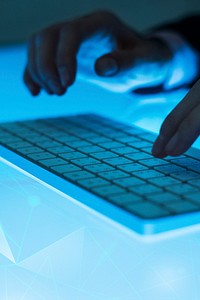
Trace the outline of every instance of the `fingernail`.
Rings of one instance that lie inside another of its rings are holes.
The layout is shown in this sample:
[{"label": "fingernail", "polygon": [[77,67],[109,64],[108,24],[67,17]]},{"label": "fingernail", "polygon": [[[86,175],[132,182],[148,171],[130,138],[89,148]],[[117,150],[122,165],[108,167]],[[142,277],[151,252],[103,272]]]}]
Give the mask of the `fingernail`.
[{"label": "fingernail", "polygon": [[162,151],[163,153],[165,142],[164,144],[164,139],[160,134],[154,143],[152,150],[152,154],[153,156],[157,156],[161,155]]},{"label": "fingernail", "polygon": [[54,80],[49,80],[48,83],[48,85],[55,94],[62,94],[63,90],[62,86]]},{"label": "fingernail", "polygon": [[97,66],[98,74],[102,76],[110,76],[114,75],[118,72],[119,68],[119,67],[115,59],[111,58],[104,58],[106,59],[101,59],[97,64]]},{"label": "fingernail", "polygon": [[71,80],[71,76],[70,76],[68,71],[66,67],[62,66],[64,67],[60,67],[59,70],[60,78],[62,86],[65,88],[70,84]]}]

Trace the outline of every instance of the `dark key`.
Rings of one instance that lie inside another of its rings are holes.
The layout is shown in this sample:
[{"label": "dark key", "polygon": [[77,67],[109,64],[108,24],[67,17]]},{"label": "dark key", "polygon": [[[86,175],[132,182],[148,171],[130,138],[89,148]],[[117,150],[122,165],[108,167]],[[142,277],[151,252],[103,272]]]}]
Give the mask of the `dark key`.
[{"label": "dark key", "polygon": [[183,168],[174,164],[167,164],[169,165],[158,166],[157,165],[154,169],[165,174],[171,174],[173,173],[185,171],[186,169]]},{"label": "dark key", "polygon": [[67,163],[62,165],[51,167],[51,169],[57,172],[62,174],[67,173],[69,173],[77,171],[81,171],[81,167],[80,169],[79,167],[72,164],[67,164]]},{"label": "dark key", "polygon": [[141,160],[141,164],[142,164],[149,167],[153,167],[158,166],[165,165],[169,164],[169,162],[162,159],[156,158],[150,158],[152,159],[147,159]]},{"label": "dark key", "polygon": [[62,160],[64,159],[59,158],[55,157],[57,158],[48,159],[40,160],[39,163],[47,167],[55,166],[59,165],[66,164],[66,161]]},{"label": "dark key", "polygon": [[86,158],[87,156],[85,154],[75,151],[68,153],[59,154],[59,156],[65,159],[70,161],[71,160],[75,159]]},{"label": "dark key", "polygon": [[94,177],[94,178],[85,179],[83,180],[79,180],[78,183],[79,184],[84,187],[88,189],[90,189],[96,187],[108,185],[112,184],[110,182],[104,179],[98,177]]},{"label": "dark key", "polygon": [[100,176],[106,179],[110,180],[114,180],[120,178],[124,178],[129,176],[128,174],[122,171],[118,170],[112,170],[114,171],[104,172],[99,173]]},{"label": "dark key", "polygon": [[109,199],[112,203],[118,205],[123,206],[129,203],[130,204],[141,201],[142,199],[141,197],[132,193],[128,192],[124,194],[110,196]]},{"label": "dark key", "polygon": [[99,164],[99,161],[95,159],[90,157],[85,157],[87,158],[82,158],[71,160],[71,162],[79,166],[85,166],[95,164]]},{"label": "dark key", "polygon": [[64,173],[63,175],[66,179],[76,182],[82,179],[85,179],[95,177],[92,173],[85,171],[76,171],[78,172]]},{"label": "dark key", "polygon": [[75,150],[71,148],[63,145],[62,146],[50,148],[48,148],[48,151],[54,154],[59,154],[72,152]]},{"label": "dark key", "polygon": [[100,163],[102,164],[89,165],[84,167],[85,169],[90,171],[94,173],[98,173],[103,172],[115,170],[114,168],[106,164]]},{"label": "dark key", "polygon": [[146,202],[141,202],[143,203],[138,203],[127,205],[125,206],[127,210],[133,213],[134,213],[142,218],[149,218],[149,219],[153,218],[157,218],[167,216],[171,214],[166,210],[152,203]]},{"label": "dark key", "polygon": [[176,194],[180,195],[184,195],[189,193],[198,191],[198,189],[191,185],[186,183],[181,183],[183,184],[174,185],[166,187],[167,190]]},{"label": "dark key", "polygon": [[102,151],[104,152],[91,153],[91,156],[95,158],[100,160],[108,158],[117,157],[118,157],[118,155],[110,151]]},{"label": "dark key", "polygon": [[106,185],[108,186],[104,186],[92,189],[93,192],[98,195],[102,197],[107,197],[111,195],[115,195],[117,194],[124,193],[125,191],[124,189],[119,187],[115,185]]},{"label": "dark key", "polygon": [[155,193],[162,192],[162,189],[153,185],[147,184],[143,184],[145,185],[141,185],[136,188],[137,187],[129,187],[129,190],[134,192],[142,196],[143,195],[153,194]]},{"label": "dark key", "polygon": [[132,163],[132,161],[124,157],[118,157],[116,158],[111,158],[102,160],[104,161],[104,162],[113,166],[117,166],[127,164]]},{"label": "dark key", "polygon": [[31,147],[22,148],[18,148],[17,151],[18,152],[24,155],[32,154],[37,153],[43,152],[43,149],[42,149],[38,147],[31,146]]},{"label": "dark key", "polygon": [[120,155],[126,155],[124,154],[134,153],[138,152],[138,150],[131,147],[125,146],[123,147],[111,149],[112,151]]},{"label": "dark key", "polygon": [[177,214],[186,213],[199,210],[199,207],[193,203],[186,201],[181,200],[180,202],[176,203],[168,203],[166,206],[166,208],[170,210],[174,213]]},{"label": "dark key", "polygon": [[142,179],[146,179],[145,180],[152,178],[156,178],[164,176],[163,175],[163,174],[154,170],[150,170],[151,169],[147,170],[134,172],[134,175]]},{"label": "dark key", "polygon": [[147,167],[144,166],[138,163],[133,163],[131,164],[127,164],[118,166],[118,168],[129,173],[130,173],[141,170],[147,170]]},{"label": "dark key", "polygon": [[82,147],[77,149],[82,152],[87,154],[94,153],[98,152],[105,151],[105,149],[98,146],[92,145],[94,146],[86,147]]},{"label": "dark key", "polygon": [[132,177],[125,177],[127,178],[122,178],[114,180],[115,183],[121,186],[126,188],[130,187],[134,187],[137,188],[137,186],[142,184],[146,183],[146,182],[138,178]]},{"label": "dark key", "polygon": [[121,147],[125,146],[121,143],[117,142],[113,141],[113,142],[104,143],[100,143],[99,146],[104,148],[107,149],[112,149]]},{"label": "dark key", "polygon": [[29,154],[28,157],[34,160],[38,161],[44,159],[56,158],[56,156],[50,153],[46,152],[43,152],[39,153]]},{"label": "dark key", "polygon": [[138,153],[127,154],[124,156],[135,161],[143,160],[144,159],[148,159],[152,158],[152,155],[150,155],[146,153],[142,152],[138,152]]},{"label": "dark key", "polygon": [[180,184],[180,180],[179,182],[178,180],[168,176],[164,176],[166,177],[162,177],[156,178],[148,179],[148,181],[156,185],[156,186],[163,187],[169,186],[175,184]]}]

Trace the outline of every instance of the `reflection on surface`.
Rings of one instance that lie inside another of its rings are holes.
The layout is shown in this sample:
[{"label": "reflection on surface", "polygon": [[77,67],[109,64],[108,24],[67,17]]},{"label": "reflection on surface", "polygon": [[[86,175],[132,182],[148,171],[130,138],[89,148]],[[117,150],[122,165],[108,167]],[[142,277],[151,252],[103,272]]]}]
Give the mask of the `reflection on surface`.
[{"label": "reflection on surface", "polygon": [[69,299],[86,300],[100,299],[147,300],[151,299],[156,300],[164,299],[171,300],[180,300],[197,299],[200,292],[198,276],[200,264],[199,256],[200,244],[199,230],[184,234],[184,228],[180,235],[172,235],[146,242],[135,234],[131,234],[109,222],[81,206],[77,205],[74,201],[61,195],[1,162],[0,183],[1,194],[0,211],[0,222],[1,226],[0,235],[0,299],[6,300],[37,299]]}]

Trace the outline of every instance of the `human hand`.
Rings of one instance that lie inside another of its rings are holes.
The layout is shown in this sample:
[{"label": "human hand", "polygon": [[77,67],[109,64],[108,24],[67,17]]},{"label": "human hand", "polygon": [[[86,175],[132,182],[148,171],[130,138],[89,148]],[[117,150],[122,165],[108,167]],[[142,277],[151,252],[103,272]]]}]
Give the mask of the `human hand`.
[{"label": "human hand", "polygon": [[[51,26],[33,35],[28,44],[28,60],[24,74],[24,82],[33,95],[38,95],[43,88],[49,94],[61,95],[65,93],[68,87],[74,83],[76,77],[78,65],[77,59],[79,50],[84,42],[96,36],[109,40],[110,51],[99,57],[92,63],[92,67],[96,76],[95,83],[112,90],[124,92],[130,90],[140,87],[144,87],[162,83],[166,76],[171,55],[169,49],[162,43],[154,39],[148,39],[140,35],[119,20],[114,14],[104,11],[100,11],[74,20],[65,22]],[[98,48],[101,45],[97,44]]]},{"label": "human hand", "polygon": [[154,144],[152,150],[152,154],[157,157],[162,158],[169,155],[172,156],[178,156],[182,154],[189,149],[189,148],[199,136],[200,132],[200,80],[198,80],[188,93],[183,99],[170,113],[166,118],[163,123],[161,127],[159,135]]}]

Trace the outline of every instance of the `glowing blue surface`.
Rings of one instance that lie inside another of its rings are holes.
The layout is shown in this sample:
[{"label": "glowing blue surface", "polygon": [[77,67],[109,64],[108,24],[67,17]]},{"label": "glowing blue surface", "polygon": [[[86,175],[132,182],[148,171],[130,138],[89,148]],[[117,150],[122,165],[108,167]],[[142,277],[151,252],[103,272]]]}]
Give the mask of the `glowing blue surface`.
[{"label": "glowing blue surface", "polygon": [[[38,300],[42,299],[53,300],[123,300],[199,300],[200,292],[199,278],[200,260],[200,230],[198,226],[163,235],[158,238],[147,240],[142,239],[134,233],[129,233],[125,231],[67,198],[5,164],[0,161],[0,300]],[[25,59],[25,53],[24,46],[10,49],[2,49],[0,53],[0,75],[1,101],[0,120],[8,120],[30,118],[42,116],[84,111],[96,111],[138,124],[151,130],[157,132],[164,117],[170,110],[182,97],[186,91],[182,91],[171,94],[154,97],[142,97],[124,96],[110,93],[98,87],[80,81],[62,98],[47,96],[43,94],[37,99],[32,98],[21,83],[21,75]]]}]

